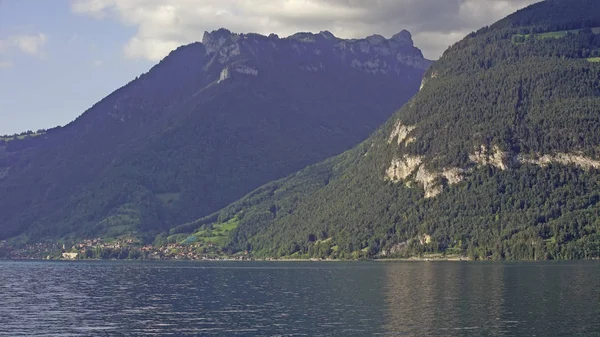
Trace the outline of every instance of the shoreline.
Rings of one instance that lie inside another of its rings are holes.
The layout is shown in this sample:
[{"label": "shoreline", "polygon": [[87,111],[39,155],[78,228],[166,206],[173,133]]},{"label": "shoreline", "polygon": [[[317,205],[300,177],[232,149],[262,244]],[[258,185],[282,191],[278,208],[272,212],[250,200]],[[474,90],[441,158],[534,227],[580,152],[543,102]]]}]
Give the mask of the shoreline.
[{"label": "shoreline", "polygon": [[399,258],[377,259],[372,260],[375,262],[471,262],[476,261],[471,258],[467,257],[459,257],[437,258],[413,257],[409,258]]},{"label": "shoreline", "polygon": [[300,263],[304,262],[307,263],[354,263],[367,262],[390,263],[402,263],[445,262],[449,262],[453,263],[458,262],[529,262],[533,263],[538,262],[571,262],[578,261],[582,262],[587,261],[600,261],[600,258],[563,260],[500,260],[496,261],[488,260],[474,260],[470,258],[464,258],[460,259],[452,258],[394,258],[382,259],[348,260],[331,259],[325,260],[293,259],[252,259],[242,260],[232,259],[210,260],[162,259],[72,259],[14,259],[0,258],[0,262],[91,262],[194,262],[198,263],[235,262],[247,263],[256,262],[268,262],[279,263],[283,262]]},{"label": "shoreline", "polygon": [[466,257],[431,258],[425,257],[412,257],[410,258],[389,258],[367,259],[359,259],[355,260],[349,259],[288,259],[281,258],[279,259],[271,258],[241,259],[228,258],[218,259],[42,259],[44,258],[36,259],[28,259],[0,258],[0,261],[25,261],[40,262],[44,261],[69,262],[100,261],[147,261],[190,262],[473,262],[473,259]]}]

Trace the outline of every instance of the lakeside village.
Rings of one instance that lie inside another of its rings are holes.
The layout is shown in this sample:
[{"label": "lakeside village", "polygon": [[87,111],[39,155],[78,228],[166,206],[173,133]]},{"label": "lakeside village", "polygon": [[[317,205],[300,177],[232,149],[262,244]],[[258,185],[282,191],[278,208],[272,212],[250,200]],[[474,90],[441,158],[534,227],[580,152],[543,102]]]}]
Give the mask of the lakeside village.
[{"label": "lakeside village", "polygon": [[99,259],[108,260],[112,259],[133,260],[200,260],[211,261],[234,260],[252,260],[247,251],[231,256],[226,256],[212,243],[204,244],[196,243],[187,245],[174,243],[159,247],[148,245],[143,245],[132,239],[126,239],[110,241],[105,241],[99,237],[95,239],[87,239],[71,245],[58,243],[42,243],[30,244],[17,248],[13,247],[6,241],[0,241],[0,259],[31,260],[66,260]]},{"label": "lakeside village", "polygon": [[[15,246],[8,241],[0,241],[0,260],[177,260],[200,261],[324,261],[333,261],[337,259],[322,258],[285,257],[281,258],[269,257],[263,259],[252,256],[249,251],[238,252],[232,255],[222,250],[221,246],[211,242],[177,243],[171,243],[164,245],[143,244],[137,239],[126,238],[105,240],[101,238],[94,238],[71,243],[51,242],[39,243]],[[464,255],[432,253],[418,256],[413,256],[393,258],[379,257],[380,260],[425,261],[468,261],[472,259]],[[424,235],[418,239],[421,245],[427,242],[432,238],[428,235]],[[354,257],[353,261],[365,260],[365,257]],[[377,258],[366,260],[379,260]]]}]

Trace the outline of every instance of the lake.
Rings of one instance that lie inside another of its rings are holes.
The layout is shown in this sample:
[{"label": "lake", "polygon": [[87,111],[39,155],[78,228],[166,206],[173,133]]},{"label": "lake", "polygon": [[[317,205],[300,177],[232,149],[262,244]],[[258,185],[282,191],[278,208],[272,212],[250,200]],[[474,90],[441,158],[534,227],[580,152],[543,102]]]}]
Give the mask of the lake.
[{"label": "lake", "polygon": [[0,265],[0,336],[304,336],[600,336],[600,262],[487,263],[483,262],[362,262],[358,263],[310,262],[126,262],[114,261],[68,262],[36,262],[2,261]]}]

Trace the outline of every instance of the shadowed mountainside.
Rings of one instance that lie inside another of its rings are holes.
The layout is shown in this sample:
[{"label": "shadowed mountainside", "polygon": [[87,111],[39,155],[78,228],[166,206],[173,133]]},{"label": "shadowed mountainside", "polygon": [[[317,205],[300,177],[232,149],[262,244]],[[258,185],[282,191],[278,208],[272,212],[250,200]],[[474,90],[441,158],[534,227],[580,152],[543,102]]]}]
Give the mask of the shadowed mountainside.
[{"label": "shadowed mountainside", "polygon": [[50,130],[41,135],[19,139],[0,139],[0,239],[18,236],[23,240],[33,242],[46,238],[134,235],[149,239],[160,231],[214,212],[259,186],[348,149],[363,140],[417,91],[423,74],[430,63],[413,44],[410,33],[404,31],[389,39],[376,35],[364,39],[340,40],[327,31],[317,34],[301,33],[285,38],[252,34],[237,34],[221,29],[205,34],[203,41],[178,48],[148,72],[107,96],[67,126]]}]

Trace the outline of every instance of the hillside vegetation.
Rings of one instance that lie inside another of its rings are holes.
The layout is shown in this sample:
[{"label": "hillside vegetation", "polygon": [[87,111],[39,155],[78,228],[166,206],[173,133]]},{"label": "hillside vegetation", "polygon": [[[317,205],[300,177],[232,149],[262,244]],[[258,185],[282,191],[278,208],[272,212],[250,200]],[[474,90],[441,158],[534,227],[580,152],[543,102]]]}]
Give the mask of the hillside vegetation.
[{"label": "hillside vegetation", "polygon": [[[478,259],[579,259],[600,257],[600,63],[589,62],[600,55],[600,36],[593,28],[600,27],[600,2],[589,0],[548,0],[529,7],[470,35],[447,50],[427,72],[421,91],[368,139],[353,149],[280,180],[265,185],[211,216],[170,230],[172,234],[193,233],[196,225],[225,223],[235,218],[240,221],[224,248],[231,253],[247,249],[257,256],[344,258],[369,257],[404,257],[429,254],[466,255]],[[549,36],[553,38],[525,38],[515,44],[515,36]]]}]

